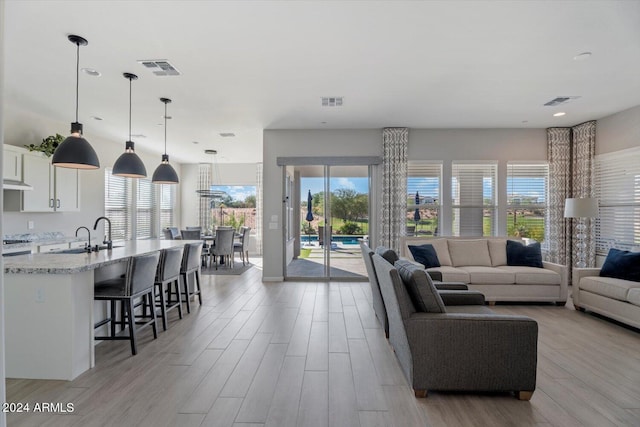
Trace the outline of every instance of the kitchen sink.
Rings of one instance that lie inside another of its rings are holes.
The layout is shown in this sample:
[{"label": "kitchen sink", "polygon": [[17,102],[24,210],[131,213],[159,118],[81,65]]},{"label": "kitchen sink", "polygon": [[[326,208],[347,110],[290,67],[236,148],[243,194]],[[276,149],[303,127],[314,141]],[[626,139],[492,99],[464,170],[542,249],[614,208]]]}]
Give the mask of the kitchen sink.
[{"label": "kitchen sink", "polygon": [[[56,254],[75,254],[88,253],[86,249],[87,248],[74,248],[70,249],[61,250],[57,251],[45,252],[43,253]],[[102,250],[106,250],[108,248],[105,246],[100,246],[99,248],[102,252]],[[113,248],[123,247],[121,246],[113,246]]]}]

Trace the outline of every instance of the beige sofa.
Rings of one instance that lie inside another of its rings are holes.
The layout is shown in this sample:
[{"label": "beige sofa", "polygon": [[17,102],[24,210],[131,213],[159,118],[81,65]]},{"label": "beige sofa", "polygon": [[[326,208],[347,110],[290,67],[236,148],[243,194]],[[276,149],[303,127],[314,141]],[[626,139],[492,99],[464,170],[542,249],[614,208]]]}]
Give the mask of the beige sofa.
[{"label": "beige sofa", "polygon": [[488,302],[507,301],[553,302],[564,304],[567,299],[568,267],[543,261],[543,268],[515,266],[507,266],[506,245],[507,238],[491,237],[466,238],[456,237],[436,238],[406,237],[401,240],[401,256],[414,261],[408,245],[432,244],[442,267],[427,268],[427,271],[439,271],[442,275],[442,281],[461,282],[468,284],[469,289],[482,292]]},{"label": "beige sofa", "polygon": [[640,329],[640,282],[599,276],[600,268],[573,268],[573,284],[572,297],[575,308],[582,311],[586,309]]}]

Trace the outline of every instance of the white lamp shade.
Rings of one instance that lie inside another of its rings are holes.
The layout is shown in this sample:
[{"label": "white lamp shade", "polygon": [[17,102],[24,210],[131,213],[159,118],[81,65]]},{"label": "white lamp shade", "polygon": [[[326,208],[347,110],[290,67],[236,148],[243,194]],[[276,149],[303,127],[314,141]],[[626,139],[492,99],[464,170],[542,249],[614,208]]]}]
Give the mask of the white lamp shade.
[{"label": "white lamp shade", "polygon": [[598,216],[598,199],[594,198],[568,198],[565,200],[564,217],[567,218],[594,218]]}]

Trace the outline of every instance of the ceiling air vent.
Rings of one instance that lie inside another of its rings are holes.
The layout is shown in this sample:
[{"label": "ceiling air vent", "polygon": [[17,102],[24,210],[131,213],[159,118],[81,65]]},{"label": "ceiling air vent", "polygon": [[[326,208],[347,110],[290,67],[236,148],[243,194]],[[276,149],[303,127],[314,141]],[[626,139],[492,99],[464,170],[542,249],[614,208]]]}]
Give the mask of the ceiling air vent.
[{"label": "ceiling air vent", "polygon": [[543,105],[546,106],[557,106],[568,102],[571,100],[580,98],[580,96],[559,96],[548,102]]},{"label": "ceiling air vent", "polygon": [[178,76],[182,74],[171,64],[166,60],[162,59],[160,60],[138,60],[137,62],[141,64],[155,75],[158,76]]},{"label": "ceiling air vent", "polygon": [[321,100],[321,105],[324,107],[336,107],[343,106],[343,97],[322,97]]}]

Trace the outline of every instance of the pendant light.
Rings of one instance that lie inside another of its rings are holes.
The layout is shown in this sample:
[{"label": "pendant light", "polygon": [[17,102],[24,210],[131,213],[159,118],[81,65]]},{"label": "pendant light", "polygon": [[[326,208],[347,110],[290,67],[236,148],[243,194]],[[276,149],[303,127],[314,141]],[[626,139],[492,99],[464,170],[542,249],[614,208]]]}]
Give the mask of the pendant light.
[{"label": "pendant light", "polygon": [[82,137],[83,129],[82,124],[78,122],[78,105],[79,83],[79,46],[84,46],[88,44],[87,40],[77,35],[69,35],[67,39],[77,46],[76,77],[76,121],[71,124],[71,135],[64,140],[56,149],[53,155],[52,162],[53,166],[78,169],[98,169],[100,166],[97,154],[87,140]]},{"label": "pendant light", "polygon": [[137,80],[138,78],[135,74],[129,73],[123,73],[124,77],[129,80],[129,140],[126,141],[125,152],[121,154],[114,164],[112,174],[118,176],[134,178],[143,178],[147,176],[146,169],[143,162],[135,152],[134,143],[131,139],[131,122],[132,100],[131,96],[132,90],[132,80]]},{"label": "pendant light", "polygon": [[165,104],[164,123],[164,152],[161,163],[153,173],[152,182],[158,184],[178,184],[179,180],[176,172],[173,167],[169,163],[169,157],[166,150],[167,134],[167,104],[171,102],[171,99],[165,98],[160,98],[160,101]]}]

